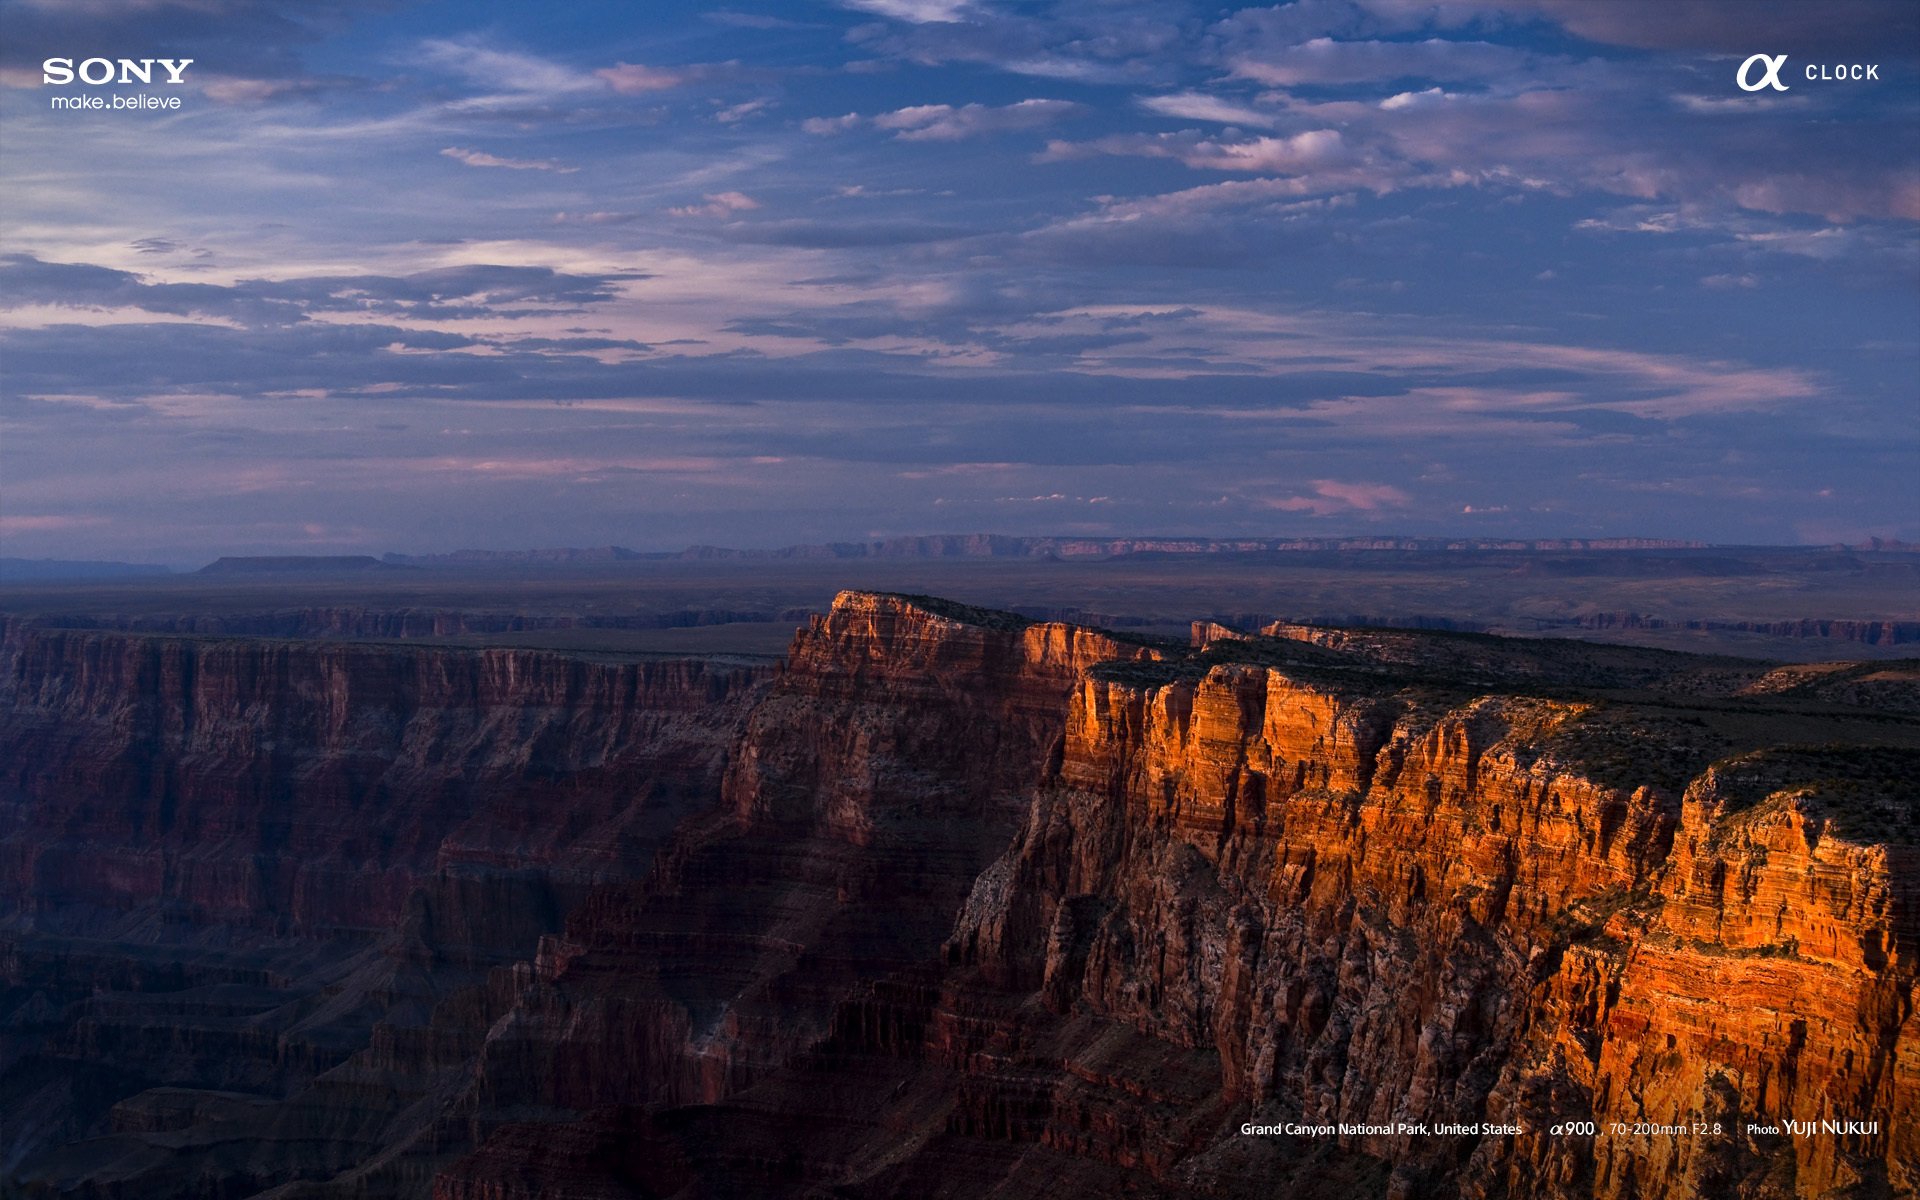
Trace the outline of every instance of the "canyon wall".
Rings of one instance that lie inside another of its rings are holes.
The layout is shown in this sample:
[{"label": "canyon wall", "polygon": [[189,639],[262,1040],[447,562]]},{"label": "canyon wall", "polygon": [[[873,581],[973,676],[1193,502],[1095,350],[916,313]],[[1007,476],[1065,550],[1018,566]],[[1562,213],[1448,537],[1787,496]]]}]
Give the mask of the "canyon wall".
[{"label": "canyon wall", "polygon": [[[1593,714],[1585,703],[1504,697],[1467,700],[1306,682],[1279,669],[1218,664],[1197,679],[1158,684],[1094,676],[1077,692],[1064,761],[1011,852],[977,888],[955,938],[955,957],[996,988],[1028,989],[1059,1019],[1099,1021],[1205,1059],[1208,1088],[1256,1124],[1501,1125],[1523,1132],[1441,1138],[1384,1132],[1339,1140],[1391,1167],[1385,1186],[1393,1194],[1688,1196],[1872,1194],[1915,1187],[1920,1135],[1909,1120],[1882,1120],[1872,1131],[1811,1139],[1746,1134],[1747,1123],[1913,1114],[1920,1089],[1913,1014],[1919,853],[1847,837],[1785,762],[1711,770],[1683,794],[1595,781],[1569,735]],[[1104,1084],[1132,1139],[1111,1147],[1068,1088],[1057,1091],[1039,1121],[1038,1140],[1139,1155],[1176,1178],[1225,1186],[1188,1154],[1190,1134],[1124,1102],[1142,1088]],[[1553,1137],[1552,1125],[1572,1119],[1629,1131],[1599,1138]],[[1686,1124],[1686,1136],[1633,1130]],[[1079,1035],[1092,1054],[1108,1030]]]},{"label": "canyon wall", "polygon": [[334,643],[194,639],[9,625],[0,645],[0,1114],[0,1179],[42,1154],[45,1184],[89,1182],[113,1195],[164,1194],[175,1167],[140,1137],[195,1127],[280,1124],[248,1170],[208,1162],[213,1194],[252,1194],[251,1182],[342,1167],[366,1154],[378,1131],[342,1136],[289,1126],[283,1106],[368,1043],[424,1022],[444,996],[480,984],[491,966],[520,959],[599,883],[645,872],[665,838],[692,809],[709,807],[746,715],[771,678],[770,668],[704,661],[603,662],[524,651],[451,651]]},{"label": "canyon wall", "polygon": [[[1920,1188],[1920,868],[1913,782],[1920,764],[1908,673],[1748,666],[1628,648],[1425,633],[1199,629],[1190,648],[905,596],[847,593],[799,634],[778,676],[702,661],[596,663],[559,655],[185,639],[36,629],[8,633],[0,924],[0,1111],[15,1115],[5,1167],[21,1188],[93,1194],[508,1197],[637,1195],[1622,1197],[1896,1195]],[[1868,1121],[1832,1136],[1796,1137],[1782,1122]],[[1331,1126],[1322,1137],[1240,1132],[1247,1127]]]}]

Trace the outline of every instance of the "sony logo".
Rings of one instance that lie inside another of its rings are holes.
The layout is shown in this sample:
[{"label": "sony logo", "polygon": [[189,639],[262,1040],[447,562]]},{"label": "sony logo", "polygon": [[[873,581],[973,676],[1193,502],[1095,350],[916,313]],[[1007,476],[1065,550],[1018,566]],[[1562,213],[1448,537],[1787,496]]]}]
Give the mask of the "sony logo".
[{"label": "sony logo", "polygon": [[112,59],[93,57],[81,60],[76,71],[74,58],[56,57],[43,60],[43,83],[65,86],[74,83],[77,75],[79,82],[94,86],[116,83],[153,83],[153,69],[156,64],[165,72],[165,83],[182,84],[185,70],[195,59]]}]

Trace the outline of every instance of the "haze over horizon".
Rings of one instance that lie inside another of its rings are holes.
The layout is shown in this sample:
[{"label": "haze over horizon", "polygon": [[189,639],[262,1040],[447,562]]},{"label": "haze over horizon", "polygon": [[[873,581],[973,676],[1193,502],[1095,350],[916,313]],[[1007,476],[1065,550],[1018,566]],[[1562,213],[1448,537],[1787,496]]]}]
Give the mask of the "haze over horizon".
[{"label": "haze over horizon", "polygon": [[[767,547],[968,529],[1030,535],[1644,537],[1775,545],[1920,538],[1920,6],[1904,3],[1301,0],[1277,6],[892,0],[730,5],[351,3],[0,0],[4,211],[0,238],[0,555],[201,563],[224,554],[370,554],[575,545]],[[40,63],[54,55],[193,58],[184,84],[100,89],[181,97],[178,112],[54,111]],[[1735,73],[1753,53],[1786,54],[1785,90],[1742,91]],[[1877,64],[1877,80],[1809,81],[1806,64]]]},{"label": "haze over horizon", "polygon": [[[1347,541],[1421,543],[1429,551],[1435,542],[1452,543],[1448,548],[1478,553],[1522,545],[1547,552],[1560,549],[1598,553],[1629,550],[1713,552],[1725,550],[1818,551],[1837,549],[1911,553],[1920,547],[1897,539],[1874,538],[1862,543],[1738,544],[1627,536],[1588,539],[1459,537],[1404,535],[1385,530],[1346,537],[1319,535],[1209,538],[1204,535],[1003,535],[988,533],[940,533],[890,536],[886,539],[729,546],[701,543],[678,545],[561,544],[533,547],[464,546],[453,550],[418,551],[373,547],[363,552],[224,555],[159,562],[82,559],[54,554],[31,558],[0,555],[0,568],[45,564],[51,566],[135,566],[191,573],[213,566],[305,562],[320,570],[326,563],[379,561],[418,566],[440,565],[440,560],[465,560],[471,563],[523,561],[584,564],[607,552],[627,553],[632,559],[609,558],[605,561],[659,561],[713,557],[821,559],[999,559],[1049,556],[1044,543],[1061,542],[1089,545],[1221,542],[1221,548],[1159,551],[1138,546],[1106,554],[1081,549],[1064,556],[1072,560],[1123,558],[1141,554],[1210,556],[1242,554],[1232,547],[1252,542],[1308,542],[1349,553],[1373,548],[1337,545]],[[1043,544],[1041,549],[966,554],[902,544],[1001,538]],[[0,582],[25,582],[42,578],[8,579],[0,570]],[[1378,550],[1392,554],[1409,546]]]}]

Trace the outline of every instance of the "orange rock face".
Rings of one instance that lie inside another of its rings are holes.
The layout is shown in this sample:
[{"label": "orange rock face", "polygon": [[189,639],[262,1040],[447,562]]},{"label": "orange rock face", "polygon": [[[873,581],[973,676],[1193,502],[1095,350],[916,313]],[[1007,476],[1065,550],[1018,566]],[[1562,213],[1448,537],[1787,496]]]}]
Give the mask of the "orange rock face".
[{"label": "orange rock face", "polygon": [[[1341,1143],[1394,1164],[1391,1188],[1404,1194],[1698,1196],[1913,1188],[1916,1102],[1913,1012],[1916,857],[1912,845],[1866,845],[1842,836],[1789,792],[1733,813],[1712,770],[1681,799],[1657,788],[1601,783],[1542,749],[1589,715],[1588,703],[1481,695],[1458,702],[1294,679],[1282,669],[1222,663],[1195,679],[1148,685],[1094,675],[1075,693],[1063,766],[1037,800],[1038,815],[1001,868],[1025,886],[970,910],[956,941],[996,984],[1033,984],[1059,1014],[1095,1014],[1173,1046],[1216,1054],[1222,1096],[1303,1124],[1517,1126],[1521,1132],[1474,1139],[1363,1133]],[[1873,1126],[1806,1138],[1749,1132],[1749,1127],[1847,1118]],[[1593,1120],[1593,1138],[1553,1136],[1554,1124]]]},{"label": "orange rock face", "polygon": [[[1567,643],[1287,626],[1256,636],[1198,625],[1190,646],[1134,640],[921,598],[846,592],[804,631],[771,685],[683,663],[612,675],[548,656],[451,655],[381,674],[356,648],[307,659],[258,643],[194,650],[112,634],[14,636],[12,743],[31,750],[0,864],[0,896],[16,898],[8,1001],[82,1082],[116,1058],[144,1063],[138,1090],[95,1106],[99,1127],[39,1139],[8,1162],[24,1180],[131,1197],[300,1182],[302,1195],[494,1198],[576,1195],[1632,1197],[1894,1195],[1920,1188],[1920,835],[1914,795],[1920,741],[1904,679]],[[551,764],[533,804],[487,801],[452,822],[431,803],[406,816],[443,870],[426,882],[350,859],[357,761],[409,771],[476,753],[517,790],[534,754]],[[72,920],[79,886],[141,922],[189,897],[186,937],[235,947],[168,979],[131,947],[43,937],[30,922]],[[163,842],[158,874],[119,826],[149,813],[110,731],[159,740],[174,795],[214,837]],[[256,816],[290,777],[317,782],[298,844],[341,881],[331,908],[298,909]],[[247,1007],[344,930],[361,930],[383,971],[300,985],[312,1015],[281,1031]],[[679,823],[662,838],[590,836],[616,761],[676,798]],[[303,769],[288,777],[260,766],[254,715],[299,703]],[[53,1094],[47,1076],[0,1069],[0,1105]],[[545,915],[509,921],[537,867]],[[276,924],[267,951],[260,911],[328,913]],[[293,1086],[272,1081],[298,1053],[312,1057]],[[593,864],[556,888],[555,863]]]}]

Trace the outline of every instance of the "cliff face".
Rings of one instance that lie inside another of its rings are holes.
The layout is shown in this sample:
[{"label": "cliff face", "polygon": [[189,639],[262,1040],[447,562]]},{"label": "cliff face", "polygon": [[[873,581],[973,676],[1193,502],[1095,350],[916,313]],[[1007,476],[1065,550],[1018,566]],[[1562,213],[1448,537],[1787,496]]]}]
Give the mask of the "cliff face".
[{"label": "cliff face", "polygon": [[[298,1177],[314,1196],[971,1195],[1737,1197],[1888,1194],[1920,1186],[1920,1049],[1920,865],[1913,790],[1920,733],[1888,696],[1911,685],[1899,671],[1788,671],[1619,648],[1442,635],[1285,629],[1262,639],[1204,627],[1186,649],[912,597],[847,593],[800,634],[777,680],[702,663],[602,664],[514,652],[454,653],[36,632],[10,640],[9,800],[0,882],[16,911],[1,1016],[25,1031],[0,1067],[4,1112],[67,1089],[10,1161],[28,1182],[85,1182],[107,1195],[187,1193],[210,1179],[235,1196]],[[1878,1125],[1802,1138],[1785,1122],[1878,1119]],[[1241,1134],[1245,1124],[1335,1126],[1323,1136]],[[111,1098],[99,1071],[125,1059],[141,1078]],[[140,949],[169,940],[198,948],[169,969]],[[1873,712],[1845,707],[1866,686]]]},{"label": "cliff face", "polygon": [[[1758,754],[1707,773],[1688,790],[1672,853],[1653,882],[1650,903],[1622,914],[1606,927],[1620,937],[1604,992],[1593,991],[1591,1026],[1601,1037],[1597,1055],[1589,1054],[1595,1113],[1605,1119],[1666,1123],[1688,1121],[1698,1112],[1738,1127],[1754,1121],[1780,1131],[1737,1137],[1728,1145],[1619,1138],[1597,1155],[1596,1175],[1610,1186],[1646,1189],[1695,1182],[1754,1189],[1789,1178],[1803,1194],[1869,1194],[1920,1189],[1920,1130],[1910,1118],[1920,1104],[1920,849],[1884,796],[1891,779],[1861,786],[1840,772],[1912,772],[1913,755],[1883,759],[1857,751],[1823,763],[1818,755]],[[1808,1137],[1787,1134],[1785,1124],[1879,1118],[1869,1130]]]},{"label": "cliff face", "polygon": [[[1840,762],[1880,761],[1882,775],[1839,781],[1822,755],[1725,755],[1775,728],[1727,697],[1773,679],[1762,669],[1617,649],[1330,632],[1208,642],[1188,662],[1074,663],[1058,749],[1030,784],[1009,849],[975,877],[938,965],[903,958],[842,992],[828,1026],[661,1117],[593,1113],[569,1122],[566,1150],[532,1127],[507,1128],[440,1180],[443,1196],[541,1194],[584,1162],[643,1191],[671,1192],[695,1180],[752,1195],[833,1186],[852,1194],[1269,1194],[1640,1196],[1870,1194],[1913,1186],[1911,1134],[1894,1124],[1811,1139],[1746,1127],[1911,1111],[1915,1101],[1912,809],[1897,780],[1913,751],[1841,750]],[[988,634],[902,613],[874,625],[873,600],[854,597],[795,651],[806,715],[763,706],[731,782],[738,822],[789,817],[862,845],[878,814],[993,774],[1007,759],[954,755],[952,733],[1007,709],[1007,693],[982,687],[969,710],[938,680],[996,678],[977,655]],[[1316,1140],[1239,1136],[1240,1124],[1475,1126],[1442,1136],[1364,1132]],[[925,743],[876,732],[872,710],[819,703],[825,697],[903,704],[917,721],[942,710]],[[1675,693],[1736,711],[1674,717]],[[914,778],[911,794],[870,788],[879,773]],[[1595,1123],[1596,1134],[1555,1133],[1567,1121]],[[764,761],[806,766],[762,774]]]},{"label": "cliff face", "polygon": [[844,594],[829,615],[799,633],[783,676],[753,714],[726,778],[719,810],[682,828],[653,879],[597,893],[516,977],[512,1028],[485,1047],[479,1087],[489,1097],[532,1096],[563,1110],[645,1102],[707,1103],[743,1089],[824,1036],[836,1005],[853,987],[934,957],[973,878],[1007,843],[1064,724],[1067,691],[1094,662],[1150,657],[1153,649],[1067,626],[1031,625],[936,602]]},{"label": "cliff face", "polygon": [[[339,1118],[297,1119],[277,1103],[304,1094],[366,1044],[409,1037],[447,996],[475,987],[492,965],[522,959],[597,882],[644,874],[663,838],[694,808],[709,807],[746,714],[771,675],[767,668],[692,661],[608,663],[519,651],[452,652],[348,644],[218,641],[12,626],[0,642],[0,1084],[0,1178],[37,1161],[24,1178],[107,1187],[107,1194],[160,1194],[189,1153],[161,1154],[140,1133],[226,1128],[227,1155],[192,1169],[242,1195],[249,1180],[337,1171],[366,1155],[382,1134]],[[261,1140],[248,1166],[237,1129],[250,1123]],[[359,1098],[345,1108],[365,1116],[380,1109]]]},{"label": "cliff face", "polygon": [[0,906],[72,920],[75,905],[99,907],[101,920],[159,902],[186,921],[215,920],[309,933],[384,930],[421,878],[468,864],[539,865],[577,882],[623,871],[636,850],[663,835],[706,788],[765,670],[686,661],[604,664],[521,650],[455,653],[344,644],[219,641],[14,628],[0,660],[10,715],[0,733],[0,762],[7,763],[0,819]]},{"label": "cliff face", "polygon": [[[1389,1187],[1404,1194],[1700,1196],[1913,1188],[1920,1149],[1908,1121],[1817,1139],[1744,1133],[1745,1124],[1912,1112],[1920,1093],[1914,1060],[1916,851],[1837,836],[1786,768],[1757,807],[1730,814],[1723,771],[1709,772],[1685,797],[1600,783],[1549,748],[1587,717],[1583,704],[1488,697],[1448,706],[1422,696],[1360,697],[1263,668],[1215,666],[1197,681],[1153,686],[1092,678],[1076,694],[1064,763],[1011,852],[977,887],[955,939],[955,955],[997,986],[1031,989],[1053,1014],[1102,1020],[1206,1058],[1222,1099],[1244,1103],[1256,1123],[1517,1125],[1525,1132],[1484,1137],[1352,1136],[1340,1144],[1394,1164]],[[1056,1093],[1039,1138],[1072,1145],[1079,1114]],[[1551,1125],[1571,1119],[1629,1130],[1597,1138],[1552,1137]],[[1141,1146],[1174,1174],[1186,1145]],[[1723,1136],[1693,1136],[1693,1122],[1721,1123]],[[1633,1131],[1684,1123],[1687,1136]]]}]

